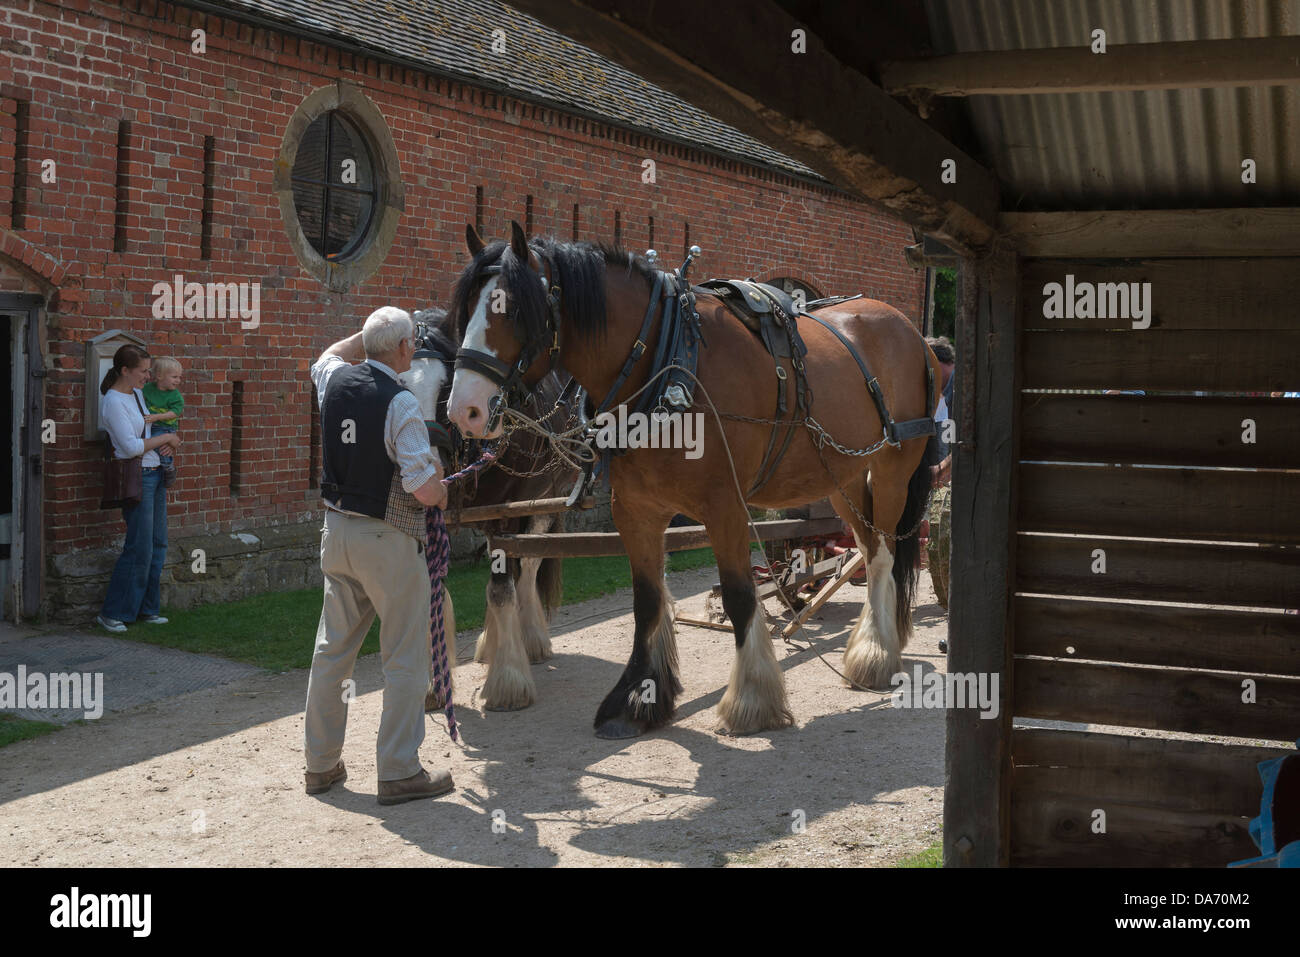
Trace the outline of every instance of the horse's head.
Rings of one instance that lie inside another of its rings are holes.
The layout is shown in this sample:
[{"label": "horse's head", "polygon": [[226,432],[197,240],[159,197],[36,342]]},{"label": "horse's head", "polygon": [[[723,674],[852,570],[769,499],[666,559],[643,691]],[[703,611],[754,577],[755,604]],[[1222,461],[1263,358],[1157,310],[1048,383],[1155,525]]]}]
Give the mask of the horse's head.
[{"label": "horse's head", "polygon": [[466,437],[495,438],[502,433],[500,410],[507,403],[517,406],[532,387],[556,364],[560,350],[562,265],[546,253],[557,245],[552,241],[537,241],[531,246],[519,223],[512,223],[512,241],[485,244],[471,225],[466,227],[467,244],[472,258],[457,283],[450,311],[460,343],[448,412],[450,418]]},{"label": "horse's head", "polygon": [[416,324],[417,347],[408,372],[403,375],[403,381],[419,401],[423,418],[429,430],[431,445],[442,453],[444,466],[451,465],[455,447],[447,412],[447,395],[453,370],[456,344],[448,332],[449,320],[445,311],[440,309],[429,309],[414,313],[412,317]]}]

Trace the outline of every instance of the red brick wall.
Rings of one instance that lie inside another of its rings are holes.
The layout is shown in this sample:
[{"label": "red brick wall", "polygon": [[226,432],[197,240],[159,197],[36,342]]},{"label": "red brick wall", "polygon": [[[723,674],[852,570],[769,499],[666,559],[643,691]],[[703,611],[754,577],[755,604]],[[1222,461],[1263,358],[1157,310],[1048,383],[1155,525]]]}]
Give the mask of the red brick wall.
[{"label": "red brick wall", "polygon": [[[911,230],[838,192],[564,114],[165,4],[71,0],[55,5],[37,1],[31,9],[0,11],[0,56],[13,67],[0,85],[0,129],[11,132],[14,101],[30,103],[25,227],[17,233],[67,270],[52,306],[46,412],[59,423],[59,443],[46,451],[47,550],[52,553],[105,544],[121,529],[113,514],[97,512],[99,449],[81,440],[84,340],[108,328],[123,327],[144,338],[154,356],[177,355],[186,367],[181,480],[171,510],[171,530],[213,533],[306,519],[317,507],[318,493],[308,487],[309,363],[327,344],[355,330],[372,309],[390,302],[408,306],[442,303],[464,259],[463,226],[474,219],[475,186],[484,186],[486,235],[498,237],[533,195],[535,231],[570,236],[573,204],[580,204],[581,238],[612,241],[615,209],[621,211],[623,244],[638,251],[645,249],[647,217],[654,216],[657,249],[674,265],[681,257],[684,224],[706,253],[699,275],[800,277],[825,294],[862,291],[918,317],[923,279],[902,262]],[[271,179],[287,121],[309,92],[342,78],[355,82],[382,112],[398,147],[407,208],[385,263],[358,291],[332,295],[300,267],[285,235]],[[151,316],[152,286],[180,272],[188,281],[261,282],[261,326],[244,332],[236,321],[156,320]],[[123,118],[131,124],[126,250],[114,253],[116,129]],[[217,138],[212,260],[200,260],[203,139]],[[245,382],[244,468],[238,497],[230,495],[231,382]],[[0,228],[9,229],[13,147],[10,135],[0,161]],[[190,53],[190,32],[197,25],[208,30],[206,55]],[[0,288],[31,287],[10,268],[0,274]],[[58,184],[40,183],[40,162],[56,161]],[[645,157],[658,164],[657,185],[640,182]]]}]

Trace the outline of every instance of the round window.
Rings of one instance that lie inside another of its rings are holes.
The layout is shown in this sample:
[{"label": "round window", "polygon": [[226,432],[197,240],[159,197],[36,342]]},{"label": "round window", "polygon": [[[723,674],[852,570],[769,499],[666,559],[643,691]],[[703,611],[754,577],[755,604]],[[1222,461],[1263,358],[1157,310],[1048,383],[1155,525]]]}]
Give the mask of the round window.
[{"label": "round window", "polygon": [[332,291],[344,293],[366,281],[383,263],[393,243],[405,204],[401,172],[396,146],[383,116],[358,87],[345,82],[314,90],[289,118],[272,179],[289,243],[302,267]]},{"label": "round window", "polygon": [[308,127],[299,143],[291,178],[295,210],[305,238],[320,255],[331,262],[349,259],[366,239],[378,198],[371,152],[360,130],[339,111],[333,110],[319,117]]}]

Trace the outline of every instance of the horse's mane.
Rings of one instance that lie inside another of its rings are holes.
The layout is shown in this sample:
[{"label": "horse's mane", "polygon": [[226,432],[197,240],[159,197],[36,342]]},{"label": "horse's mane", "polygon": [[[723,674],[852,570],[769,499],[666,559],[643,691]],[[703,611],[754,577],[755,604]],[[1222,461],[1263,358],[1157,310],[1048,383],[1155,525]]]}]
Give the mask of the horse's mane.
[{"label": "horse's mane", "polygon": [[[620,248],[602,243],[568,242],[549,237],[536,237],[529,242],[530,248],[547,267],[553,283],[561,288],[563,310],[579,335],[601,338],[606,329],[605,276],[609,267],[620,267],[639,275],[649,284],[654,280],[655,270],[645,259]],[[516,256],[507,243],[495,240],[474,256],[456,282],[448,314],[456,342],[463,340],[475,302],[471,299],[482,285],[483,270],[489,266],[502,265],[500,288],[505,288],[518,335],[537,341],[544,339],[548,315],[546,292],[527,262]]]},{"label": "horse's mane", "polygon": [[425,342],[450,360],[454,360],[460,340],[455,337],[455,327],[454,318],[449,311],[441,308],[433,307],[412,313],[412,317],[415,322],[424,324],[427,330]]}]

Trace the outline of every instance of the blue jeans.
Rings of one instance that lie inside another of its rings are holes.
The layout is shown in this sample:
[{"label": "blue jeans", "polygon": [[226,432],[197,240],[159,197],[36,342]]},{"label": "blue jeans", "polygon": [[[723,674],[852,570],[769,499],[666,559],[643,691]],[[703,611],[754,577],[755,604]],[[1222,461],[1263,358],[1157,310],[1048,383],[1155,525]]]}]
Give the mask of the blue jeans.
[{"label": "blue jeans", "polygon": [[160,608],[160,574],[165,561],[167,546],[166,492],[162,485],[163,470],[157,467],[142,470],[142,498],[139,504],[121,509],[127,528],[123,550],[114,568],[101,613],[103,617],[133,623],[138,617],[157,615]]},{"label": "blue jeans", "polygon": [[[165,422],[155,422],[152,427],[151,436],[157,436],[168,433],[174,433],[178,431],[174,424]],[[157,448],[161,463],[165,468],[173,464],[173,457],[170,453],[170,446]]]}]

